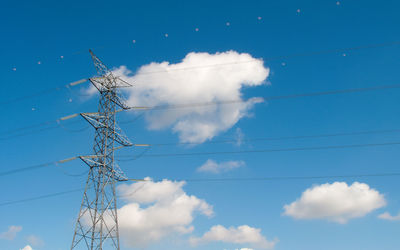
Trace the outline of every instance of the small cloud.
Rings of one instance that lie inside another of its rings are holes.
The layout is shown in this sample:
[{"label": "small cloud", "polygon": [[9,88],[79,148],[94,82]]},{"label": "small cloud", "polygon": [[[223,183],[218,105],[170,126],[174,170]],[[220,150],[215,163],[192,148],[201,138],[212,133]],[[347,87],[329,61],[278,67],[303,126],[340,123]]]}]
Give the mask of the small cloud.
[{"label": "small cloud", "polygon": [[27,241],[28,241],[30,245],[37,247],[45,246],[44,245],[44,241],[38,237],[34,235],[31,235],[27,237]]},{"label": "small cloud", "polygon": [[383,213],[379,215],[378,214],[378,218],[386,220],[395,221],[400,221],[400,212],[396,215],[392,216],[390,213],[386,212],[384,213]]},{"label": "small cloud", "polygon": [[98,93],[98,91],[96,87],[92,84],[90,85],[89,86],[89,87],[81,89],[81,94],[85,96],[92,96]]},{"label": "small cloud", "polygon": [[[259,249],[272,249],[276,244],[279,240],[268,241],[261,233],[261,229],[251,227],[247,225],[238,226],[237,228],[233,227],[227,228],[221,225],[217,225],[212,227],[208,232],[204,233],[202,237],[192,237],[188,240],[192,246],[196,246],[200,244],[204,244],[212,242],[220,242],[238,244],[249,244]],[[250,250],[250,248],[240,248],[246,250]]]},{"label": "small cloud", "polygon": [[199,172],[211,173],[216,174],[224,172],[228,172],[241,167],[245,166],[245,162],[243,161],[230,161],[218,163],[214,160],[208,159],[204,164],[197,169],[198,173]]},{"label": "small cloud", "polygon": [[8,231],[0,233],[0,239],[11,240],[12,240],[16,237],[17,233],[21,231],[22,230],[22,226],[15,226],[13,225],[8,228]]},{"label": "small cloud", "polygon": [[350,219],[362,217],[373,211],[386,205],[386,201],[383,195],[376,190],[369,187],[368,184],[356,182],[349,186],[344,182],[335,182],[331,184],[328,183],[312,187],[304,191],[300,198],[290,204],[284,206],[284,215],[290,216],[296,219],[324,219],[342,224],[347,223]]},{"label": "small cloud", "polygon": [[30,246],[28,245],[23,248],[19,250],[32,250],[34,249]]},{"label": "small cloud", "polygon": [[242,143],[244,138],[244,134],[240,128],[237,128],[235,132],[235,137],[236,143],[234,143],[238,146],[240,146]]}]

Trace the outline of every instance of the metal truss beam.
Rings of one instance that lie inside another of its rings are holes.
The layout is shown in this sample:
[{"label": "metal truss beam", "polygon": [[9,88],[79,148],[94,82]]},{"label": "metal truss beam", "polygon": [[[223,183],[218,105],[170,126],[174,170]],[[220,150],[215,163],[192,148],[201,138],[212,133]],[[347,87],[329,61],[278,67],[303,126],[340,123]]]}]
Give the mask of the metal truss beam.
[{"label": "metal truss beam", "polygon": [[114,150],[128,146],[132,146],[132,144],[115,121],[118,106],[127,110],[127,106],[119,94],[118,89],[122,87],[126,87],[130,85],[113,74],[91,50],[90,52],[94,65],[99,76],[90,79],[93,85],[99,90],[100,96],[98,108],[98,112],[94,113],[82,113],[81,116],[93,126],[95,130],[94,146],[93,147],[94,155],[78,157],[87,164],[89,168],[89,172],[75,228],[71,249],[88,249],[92,250],[115,249],[120,250],[116,195],[115,186],[118,181],[127,181],[127,178],[114,160]]}]

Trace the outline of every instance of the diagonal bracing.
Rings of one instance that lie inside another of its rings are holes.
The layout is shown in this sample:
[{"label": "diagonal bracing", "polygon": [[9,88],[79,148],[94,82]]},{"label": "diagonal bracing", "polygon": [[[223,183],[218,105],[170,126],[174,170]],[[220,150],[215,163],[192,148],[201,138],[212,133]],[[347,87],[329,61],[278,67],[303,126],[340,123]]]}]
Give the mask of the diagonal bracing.
[{"label": "diagonal bracing", "polygon": [[80,156],[80,159],[86,163],[90,168],[83,196],[80,210],[76,224],[71,249],[88,249],[92,250],[113,249],[120,249],[117,210],[115,187],[116,182],[128,180],[124,174],[114,161],[114,151],[119,148],[128,146],[132,146],[132,144],[117,124],[115,120],[118,106],[125,110],[127,107],[118,93],[118,88],[127,86],[128,84],[112,74],[112,72],[90,51],[91,56],[96,69],[99,76],[89,79],[92,84],[96,87],[100,94],[98,112],[94,113],[82,113],[81,116],[89,122],[95,128],[95,134],[93,150],[95,154],[87,156]]}]

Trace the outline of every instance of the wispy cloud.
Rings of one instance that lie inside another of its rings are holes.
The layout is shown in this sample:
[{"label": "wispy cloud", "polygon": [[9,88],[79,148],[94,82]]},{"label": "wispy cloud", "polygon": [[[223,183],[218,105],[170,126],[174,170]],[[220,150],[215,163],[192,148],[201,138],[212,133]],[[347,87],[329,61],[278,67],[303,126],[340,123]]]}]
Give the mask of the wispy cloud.
[{"label": "wispy cloud", "polygon": [[[261,229],[254,228],[247,225],[244,225],[236,227],[231,227],[227,228],[221,225],[214,226],[202,236],[197,238],[198,237],[191,237],[190,242],[192,246],[196,246],[200,244],[206,244],[212,242],[219,242],[239,244],[249,244],[257,248],[262,249],[272,249],[276,244],[279,240],[268,241],[261,233]],[[243,249],[250,249],[248,248],[240,248]]]},{"label": "wispy cloud", "polygon": [[394,216],[387,212],[385,212],[383,213],[379,215],[378,214],[378,218],[386,220],[395,221],[400,221],[400,212],[396,215],[394,215]]},{"label": "wispy cloud", "polygon": [[29,243],[31,245],[35,247],[40,247],[44,246],[44,241],[40,238],[37,236],[33,235],[29,235],[27,238],[27,240]]},{"label": "wispy cloud", "polygon": [[208,159],[205,163],[196,170],[199,172],[209,173],[216,174],[231,171],[238,168],[245,166],[245,162],[243,161],[229,161],[217,163],[216,161],[209,159]]},{"label": "wispy cloud", "polygon": [[22,226],[17,226],[11,225],[6,232],[4,232],[0,233],[0,239],[11,240],[12,240],[18,235],[16,234],[22,230]]},{"label": "wispy cloud", "polygon": [[33,248],[29,245],[28,245],[23,248],[19,250],[33,250]]}]

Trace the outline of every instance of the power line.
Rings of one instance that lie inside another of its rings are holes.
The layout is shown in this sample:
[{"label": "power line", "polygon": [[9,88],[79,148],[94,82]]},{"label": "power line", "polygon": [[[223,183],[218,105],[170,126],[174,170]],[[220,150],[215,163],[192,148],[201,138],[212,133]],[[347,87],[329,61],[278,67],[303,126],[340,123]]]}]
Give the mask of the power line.
[{"label": "power line", "polygon": [[361,88],[340,89],[340,90],[325,91],[304,93],[294,94],[275,96],[265,96],[257,97],[255,101],[253,97],[247,100],[238,99],[236,100],[215,101],[211,102],[193,103],[170,105],[160,105],[152,106],[144,107],[146,106],[140,107],[131,107],[129,108],[141,109],[145,111],[148,110],[165,110],[174,109],[187,108],[207,106],[212,106],[222,104],[230,104],[243,103],[251,101],[257,102],[262,101],[274,100],[291,99],[305,97],[321,96],[330,95],[351,93],[372,91],[377,90],[391,89],[400,88],[400,84],[395,84],[389,85],[376,86]]},{"label": "power line", "polygon": [[20,168],[6,171],[0,172],[0,177],[9,175],[17,173],[24,172],[28,171],[35,170],[46,167],[54,165],[62,164],[76,159],[79,157],[71,157],[62,160],[49,162],[44,163],[30,166]]},{"label": "power line", "polygon": [[[358,88],[342,89],[329,91],[325,91],[304,93],[286,95],[272,96],[268,96],[260,97],[265,101],[270,100],[274,100],[291,99],[305,97],[321,96],[339,94],[352,93],[372,91],[400,88],[400,84],[395,84],[389,85],[374,86],[362,88]],[[249,99],[247,100],[232,100],[212,102],[196,103],[176,105],[162,105],[146,107],[142,107],[141,111],[158,110],[163,110],[184,108],[188,108],[206,106],[210,106],[222,104],[231,104],[247,102],[253,99]],[[62,117],[58,119],[27,126],[6,131],[0,133],[1,134],[7,134],[14,133],[20,131],[43,126],[48,125],[54,123],[59,123],[68,119],[74,118],[79,115],[78,113]],[[144,113],[143,113],[132,120],[123,121],[120,123],[127,123],[134,122],[143,117]],[[129,107],[132,109],[135,109],[139,107]],[[13,136],[7,136],[6,139],[13,137]],[[40,132],[46,130],[46,129],[38,131]],[[14,136],[19,138],[20,135]],[[34,132],[30,133],[27,134],[36,133]],[[0,140],[4,140],[1,137]]]},{"label": "power line", "polygon": [[[56,123],[59,124],[64,121],[75,118],[76,117],[80,114],[77,113],[62,117],[54,120],[50,120],[36,124],[31,125],[23,127],[13,129],[1,132],[0,131],[0,135],[3,134],[7,134],[7,135],[15,133],[21,131],[28,130],[34,128],[40,127]],[[48,129],[52,129],[56,127],[49,127],[51,128],[46,128]],[[77,123],[75,122],[70,122],[73,123]],[[0,138],[0,140],[2,139],[4,138]],[[44,130],[46,130],[45,128]],[[40,131],[42,131],[41,129]]]},{"label": "power line", "polygon": [[[294,94],[288,95],[272,96],[268,96],[260,97],[265,101],[270,100],[291,99],[305,97],[319,96],[339,94],[362,92],[380,90],[389,89],[400,88],[400,84],[395,84],[391,85],[375,86],[370,87],[345,89],[328,91],[315,92]],[[60,125],[29,132],[16,135],[12,135],[0,138],[0,140],[6,140],[26,135],[33,134],[52,129],[53,129],[63,125],[59,122],[76,117],[79,114],[73,114],[73,115],[62,117],[58,119],[44,122],[19,128],[14,129],[2,132],[0,134],[8,134],[30,129],[47,125],[54,123],[58,123]],[[188,108],[217,105],[221,104],[222,105],[240,103],[251,101],[252,99],[246,100],[233,100],[212,102],[196,103],[177,105],[161,105],[155,106],[145,107],[140,111],[159,110],[164,110],[184,108]],[[120,122],[123,124],[134,122],[143,117],[145,113],[143,113],[132,120]],[[70,132],[81,132],[89,127],[85,127],[77,130],[69,131]],[[132,109],[139,107],[131,107]]]},{"label": "power line", "polygon": [[[143,111],[139,116],[138,114],[135,118],[134,118],[130,120],[122,121],[121,120],[120,124],[126,124],[133,123],[142,118],[145,114]],[[142,111],[144,110],[140,110]]]},{"label": "power line", "polygon": [[[342,48],[334,49],[328,49],[316,51],[307,52],[303,53],[296,53],[280,56],[264,57],[263,59],[266,61],[273,61],[278,60],[295,58],[312,56],[319,55],[327,54],[336,53],[366,49],[385,47],[397,45],[400,45],[400,41],[393,41],[395,42],[381,43],[373,44]],[[232,65],[243,64],[255,62],[260,61],[260,59],[255,59],[251,60],[234,62],[230,62],[217,64],[203,65],[170,69],[168,71],[164,70],[155,71],[141,72],[140,75],[154,74],[161,73],[168,73],[172,71],[183,71],[200,69],[209,68]]]},{"label": "power line", "polygon": [[[393,177],[400,176],[400,173],[377,173],[373,174],[363,174],[341,175],[336,175],[314,176],[289,176],[267,177],[261,177],[239,178],[212,178],[190,179],[186,179],[174,180],[177,181],[182,181],[195,183],[196,182],[237,182],[246,181],[250,182],[267,181],[303,180],[314,179],[319,179],[342,178],[355,178],[378,177]],[[75,189],[69,190],[37,196],[33,197],[0,203],[0,207],[4,206],[17,204],[22,203],[54,197],[60,196],[72,193],[79,192],[84,190],[84,188]],[[165,180],[163,179],[156,180],[136,179],[129,179],[126,181],[141,181],[146,182],[153,181],[155,182]],[[141,189],[145,185],[142,185],[132,193],[127,195],[122,196],[118,196],[119,198],[124,197],[128,197]]]},{"label": "power line", "polygon": [[[265,177],[231,178],[206,178],[184,179],[179,179],[173,180],[178,182],[182,181],[189,182],[230,182],[253,181],[273,181],[296,180],[300,180],[319,179],[342,178],[353,178],[376,177],[389,177],[400,176],[400,173],[376,173],[374,174],[363,174],[341,175],[332,175],[310,176],[285,176]],[[128,179],[128,180],[145,182],[150,181],[159,182],[165,179],[150,180],[142,179],[144,180],[132,179]]]},{"label": "power line", "polygon": [[[277,60],[294,58],[311,56],[350,51],[375,48],[386,47],[392,46],[400,44],[400,41],[393,41],[393,42],[364,45],[352,47],[347,47],[343,48],[322,50],[303,53],[297,53],[280,56],[268,57],[263,58],[267,61],[272,61]],[[33,94],[19,97],[0,102],[0,106],[1,106],[20,101],[47,94],[64,89],[71,90],[69,88],[85,82],[89,79],[83,79],[78,81],[77,81],[55,87],[49,88]],[[166,71],[160,71],[144,72],[140,74],[152,74],[163,73],[171,71],[181,71],[206,68],[215,67],[248,63],[259,61],[259,59],[254,59],[256,60],[251,60],[239,62],[230,62],[221,64],[205,65],[173,69]]]},{"label": "power line", "polygon": [[[273,137],[264,137],[244,139],[240,139],[240,142],[244,142],[267,141],[285,140],[296,139],[304,139],[313,138],[336,137],[343,136],[362,135],[375,134],[400,132],[400,129],[389,129],[387,130],[376,130],[362,131],[358,131],[338,133],[325,134],[313,135],[289,136]],[[232,143],[236,143],[239,141],[236,139],[227,139],[229,140],[209,141],[201,143],[189,142],[177,142],[148,144],[151,146],[161,146],[184,145],[190,145],[209,144]]]},{"label": "power line", "polygon": [[23,203],[25,202],[39,200],[47,198],[59,196],[63,195],[80,191],[85,190],[82,188],[78,188],[80,189],[75,189],[59,192],[47,194],[30,198],[17,200],[0,203],[0,206],[12,205],[13,204]]},{"label": "power line", "polygon": [[47,121],[36,124],[31,125],[22,127],[9,130],[1,132],[0,134],[6,134],[8,135],[17,132],[27,130],[34,128],[45,126],[53,123],[57,122],[57,120],[53,120],[51,121]]},{"label": "power line", "polygon": [[[6,136],[4,137],[0,137],[0,141],[8,140],[16,138],[21,137],[28,135],[37,134],[42,132],[59,128],[61,128],[66,131],[72,133],[79,133],[84,131],[88,129],[90,127],[86,126],[78,129],[70,129],[66,127],[61,123],[59,123],[55,126],[52,126],[38,129],[27,132],[20,133],[13,135]],[[78,121],[74,121],[69,124],[74,124],[80,122]]]},{"label": "power line", "polygon": [[[389,146],[399,145],[400,142],[389,142],[387,143],[363,144],[330,146],[312,147],[287,148],[275,149],[249,150],[238,151],[212,152],[179,153],[165,154],[146,154],[151,147],[148,148],[140,154],[133,157],[129,155],[122,155],[117,158],[119,162],[136,160],[142,157],[161,157],[184,156],[211,155],[226,154],[234,154],[257,153],[284,152],[297,151],[319,150],[336,149],[359,148],[366,147]],[[27,171],[35,170],[49,166],[56,165],[68,162],[76,159],[79,157],[72,157],[61,160],[49,162],[20,168],[6,171],[0,172],[0,177],[14,174]],[[82,176],[80,174],[76,176]]]},{"label": "power line", "polygon": [[31,170],[43,168],[49,166],[54,165],[57,163],[55,162],[49,162],[41,164],[25,167],[12,170],[4,171],[5,172],[0,172],[0,176],[4,176],[13,174],[21,172],[29,171]]},{"label": "power line", "polygon": [[7,136],[3,137],[0,137],[0,141],[8,140],[16,138],[21,137],[32,134],[36,134],[41,132],[50,130],[58,128],[60,126],[56,125],[58,126],[53,126],[39,129],[28,132],[21,133],[14,135]]},{"label": "power line", "polygon": [[[389,142],[385,143],[362,144],[344,145],[329,146],[309,147],[286,148],[270,149],[253,150],[231,151],[213,151],[205,152],[183,153],[179,153],[157,154],[152,154],[142,155],[142,157],[170,157],[177,156],[175,157],[185,156],[189,156],[212,155],[235,154],[260,153],[284,152],[299,151],[323,150],[336,149],[359,148],[369,147],[390,146],[400,145],[400,142]],[[134,160],[137,158],[133,157],[134,158],[120,159],[118,161],[127,161]],[[118,158],[130,157],[127,155],[123,155]]]},{"label": "power line", "polygon": [[72,129],[65,127],[61,122],[60,124],[59,122],[58,127],[60,127],[64,130],[71,133],[79,133],[85,131],[90,128],[89,126],[85,126],[81,128],[76,129]]},{"label": "power line", "polygon": [[33,98],[39,96],[47,94],[67,88],[68,89],[71,87],[81,84],[89,80],[87,79],[82,79],[80,80],[66,84],[60,85],[56,87],[48,88],[36,93],[11,99],[4,101],[0,102],[0,106],[1,106],[17,102],[24,100]]},{"label": "power line", "polygon": [[293,58],[320,55],[334,53],[339,53],[343,52],[360,50],[365,49],[379,48],[392,46],[399,45],[400,45],[400,41],[392,41],[392,42],[363,45],[352,47],[343,48],[331,49],[321,50],[312,52],[304,53],[296,53],[285,56],[278,56],[266,58],[267,62],[269,60],[276,60]]}]

